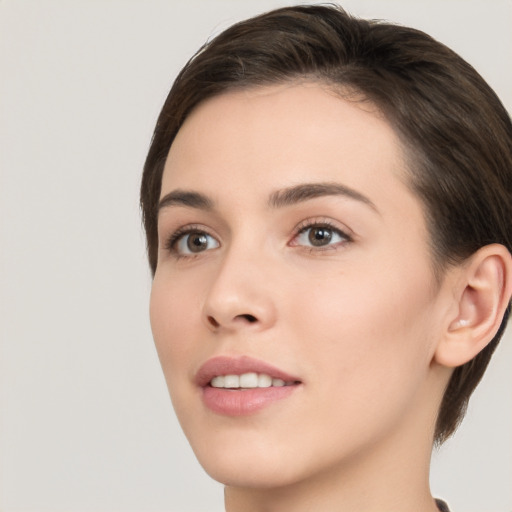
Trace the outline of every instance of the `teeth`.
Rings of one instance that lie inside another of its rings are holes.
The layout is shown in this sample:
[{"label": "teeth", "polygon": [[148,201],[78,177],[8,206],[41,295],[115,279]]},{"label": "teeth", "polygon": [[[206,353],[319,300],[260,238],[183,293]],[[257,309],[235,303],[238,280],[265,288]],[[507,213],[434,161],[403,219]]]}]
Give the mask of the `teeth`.
[{"label": "teeth", "polygon": [[216,388],[222,388],[237,389],[241,388],[246,389],[276,387],[280,387],[293,384],[293,382],[288,383],[281,379],[273,378],[266,374],[259,374],[252,372],[251,372],[240,375],[223,375],[212,378],[210,385]]},{"label": "teeth", "polygon": [[212,387],[223,388],[224,386],[225,379],[224,376],[217,376],[213,378],[210,383]]},{"label": "teeth", "polygon": [[268,375],[264,374],[260,374],[258,377],[258,387],[264,388],[267,387],[271,387],[272,385],[272,378]]},{"label": "teeth", "polygon": [[240,376],[239,381],[239,386],[243,388],[254,388],[258,387],[259,382],[258,378],[258,374],[254,373],[245,373]]},{"label": "teeth", "polygon": [[227,388],[239,388],[240,386],[240,376],[236,375],[228,375],[224,376],[224,387]]}]

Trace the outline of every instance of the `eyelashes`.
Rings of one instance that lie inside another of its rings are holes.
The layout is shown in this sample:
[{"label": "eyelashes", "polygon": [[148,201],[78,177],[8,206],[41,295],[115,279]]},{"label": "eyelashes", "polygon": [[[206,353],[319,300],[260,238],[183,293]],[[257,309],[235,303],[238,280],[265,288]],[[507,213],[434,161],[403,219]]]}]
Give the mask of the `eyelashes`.
[{"label": "eyelashes", "polygon": [[330,221],[315,219],[317,220],[307,220],[297,226],[295,235],[289,244],[291,246],[297,246],[310,247],[312,251],[332,250],[348,242],[352,242],[352,237],[343,230],[336,226]]},{"label": "eyelashes", "polygon": [[[291,240],[286,244],[291,247],[303,247],[311,253],[335,250],[344,245],[353,241],[352,236],[326,219],[310,219],[302,222],[295,228]],[[184,226],[175,231],[167,240],[165,244],[165,250],[177,259],[188,258],[193,258],[221,247],[221,242],[202,225],[193,224]]]},{"label": "eyelashes", "polygon": [[166,250],[178,258],[197,255],[202,252],[220,247],[220,242],[213,236],[205,230],[205,228],[199,225],[189,225],[181,228],[176,231],[170,236],[165,245]]}]

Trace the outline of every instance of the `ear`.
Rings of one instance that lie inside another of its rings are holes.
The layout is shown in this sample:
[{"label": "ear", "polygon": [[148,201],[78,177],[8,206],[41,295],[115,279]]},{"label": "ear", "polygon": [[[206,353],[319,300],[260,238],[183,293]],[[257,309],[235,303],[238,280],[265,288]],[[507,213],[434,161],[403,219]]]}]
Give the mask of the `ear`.
[{"label": "ear", "polygon": [[512,256],[503,245],[493,244],[483,247],[475,253],[458,269],[459,275],[457,281],[455,298],[456,306],[452,311],[452,315],[448,320],[448,324],[443,336],[436,349],[434,360],[441,365],[449,367],[456,367],[464,364],[474,358],[494,337],[499,328],[512,294]]}]

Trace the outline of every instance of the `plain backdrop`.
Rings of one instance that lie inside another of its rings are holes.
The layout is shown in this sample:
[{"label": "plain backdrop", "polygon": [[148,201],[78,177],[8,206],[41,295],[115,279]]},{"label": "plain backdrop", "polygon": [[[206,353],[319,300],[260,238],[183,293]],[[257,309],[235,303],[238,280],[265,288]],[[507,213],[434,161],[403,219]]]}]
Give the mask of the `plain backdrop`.
[{"label": "plain backdrop", "polygon": [[[138,189],[141,170],[158,112],[177,71],[205,40],[239,19],[293,2],[265,0],[123,0],[0,0],[0,296],[0,511],[5,512],[172,512],[223,511],[222,487],[209,479],[198,465],[174,417],[152,341],[147,312],[150,284],[138,207]],[[433,493],[446,499],[454,512],[512,512],[512,337],[508,332],[470,406],[467,418],[457,435],[434,458],[432,474]],[[452,47],[479,70],[512,111],[512,1],[348,0],[341,4],[355,15],[388,19],[420,28]]]}]

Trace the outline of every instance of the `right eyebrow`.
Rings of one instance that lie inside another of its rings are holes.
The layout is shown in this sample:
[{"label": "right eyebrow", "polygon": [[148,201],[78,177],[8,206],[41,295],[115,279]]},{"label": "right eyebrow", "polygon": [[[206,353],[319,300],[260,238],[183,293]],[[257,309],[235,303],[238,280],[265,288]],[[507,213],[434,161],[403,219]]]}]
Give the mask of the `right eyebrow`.
[{"label": "right eyebrow", "polygon": [[205,195],[197,192],[178,189],[170,192],[160,199],[158,206],[158,213],[164,208],[174,206],[182,206],[204,210],[211,211],[214,207],[213,201]]}]

